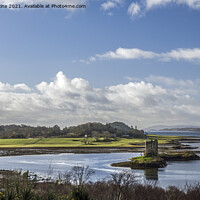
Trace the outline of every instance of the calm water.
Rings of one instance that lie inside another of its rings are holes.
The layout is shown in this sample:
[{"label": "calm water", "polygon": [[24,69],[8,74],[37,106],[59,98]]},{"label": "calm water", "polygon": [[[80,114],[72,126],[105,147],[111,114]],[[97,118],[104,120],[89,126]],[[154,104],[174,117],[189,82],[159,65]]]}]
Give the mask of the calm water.
[{"label": "calm water", "polygon": [[[107,176],[111,173],[119,172],[125,169],[132,170],[127,168],[121,168],[111,167],[110,164],[114,162],[126,161],[132,157],[139,156],[142,154],[138,153],[112,153],[90,154],[75,154],[65,153],[67,154],[46,155],[16,156],[4,157],[0,157],[0,169],[17,169],[28,170],[36,173],[43,176],[53,175],[55,176],[68,170],[72,167],[76,165],[89,165],[91,169],[95,170],[95,174],[92,178],[93,182],[94,181],[101,179]],[[184,186],[186,182],[190,184],[200,181],[200,160],[196,161],[192,161],[184,162],[185,161],[177,162],[170,162],[166,168],[162,168],[157,170],[134,170],[135,174],[139,177],[137,179],[142,182],[149,179],[158,179],[158,184],[163,187],[166,187],[170,185]]]},{"label": "calm water", "polygon": [[200,150],[200,143],[183,143],[181,144],[192,146],[190,147],[195,147],[197,148],[192,150],[195,150],[193,151]]}]

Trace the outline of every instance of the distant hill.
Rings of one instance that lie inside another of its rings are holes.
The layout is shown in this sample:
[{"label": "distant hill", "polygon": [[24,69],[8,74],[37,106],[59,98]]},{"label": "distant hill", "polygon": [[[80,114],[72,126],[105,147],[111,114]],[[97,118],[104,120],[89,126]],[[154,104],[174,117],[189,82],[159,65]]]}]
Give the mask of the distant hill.
[{"label": "distant hill", "polygon": [[154,126],[148,127],[143,130],[148,131],[200,131],[200,126],[190,125],[175,125],[171,126],[163,125],[158,125]]},{"label": "distant hill", "polygon": [[110,126],[119,130],[127,132],[131,130],[131,128],[129,126],[122,122],[112,122],[114,123],[109,123]]},{"label": "distant hill", "polygon": [[200,128],[166,128],[164,129],[159,130],[161,131],[189,131],[200,132]]}]

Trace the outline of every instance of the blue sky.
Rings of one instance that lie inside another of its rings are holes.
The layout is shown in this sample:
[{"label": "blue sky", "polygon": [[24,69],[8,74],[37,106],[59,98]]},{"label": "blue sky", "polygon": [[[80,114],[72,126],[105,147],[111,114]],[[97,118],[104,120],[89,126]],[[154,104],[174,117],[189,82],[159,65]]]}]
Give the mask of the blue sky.
[{"label": "blue sky", "polygon": [[[49,125],[58,124],[62,127],[90,121],[108,122],[113,121],[123,121],[130,125],[137,125],[142,128],[153,125],[162,124],[189,124],[199,125],[200,116],[198,111],[200,104],[200,76],[200,3],[196,0],[168,0],[164,1],[156,0],[133,1],[129,0],[110,0],[106,1],[94,0],[58,0],[58,4],[85,4],[86,8],[69,10],[65,9],[0,9],[0,71],[1,118],[2,123],[26,123],[36,125]],[[57,1],[52,0],[35,0],[34,3],[51,4]],[[30,0],[11,0],[15,3],[32,4]],[[0,4],[5,4],[5,0],[0,0]],[[25,102],[29,102],[26,109]],[[45,116],[40,116],[42,111]]]}]

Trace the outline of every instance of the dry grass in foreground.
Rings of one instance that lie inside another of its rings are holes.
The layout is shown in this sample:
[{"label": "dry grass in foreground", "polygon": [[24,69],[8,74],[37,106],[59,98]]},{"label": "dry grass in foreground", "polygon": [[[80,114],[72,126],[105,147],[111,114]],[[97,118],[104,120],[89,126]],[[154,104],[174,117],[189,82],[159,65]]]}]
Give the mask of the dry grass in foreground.
[{"label": "dry grass in foreground", "polygon": [[36,177],[31,179],[28,172],[24,173],[19,172],[3,171],[1,180],[0,185],[0,200],[73,200],[142,200],[200,200],[200,184],[198,184],[191,186],[186,185],[184,189],[179,188],[174,186],[171,186],[165,189],[157,186],[154,182],[147,184],[141,184],[137,182],[134,174],[126,171],[116,174],[111,174],[107,179],[100,181],[94,183],[89,181],[94,172],[87,167],[78,166],[74,166],[71,170],[59,176],[59,178],[55,181],[51,181],[47,180],[43,182],[37,182]]}]

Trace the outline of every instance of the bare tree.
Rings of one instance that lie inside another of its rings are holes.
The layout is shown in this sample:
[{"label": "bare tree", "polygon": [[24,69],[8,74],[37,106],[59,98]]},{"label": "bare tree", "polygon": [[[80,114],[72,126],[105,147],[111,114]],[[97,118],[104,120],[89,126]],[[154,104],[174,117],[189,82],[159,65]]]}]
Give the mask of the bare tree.
[{"label": "bare tree", "polygon": [[75,166],[69,171],[68,171],[63,175],[65,182],[70,182],[75,185],[78,186],[82,186],[86,183],[87,183],[91,176],[94,175],[95,172],[88,167],[90,166]]},{"label": "bare tree", "polygon": [[112,186],[113,184],[113,199],[116,200],[127,199],[129,198],[124,197],[128,195],[129,188],[133,186],[137,182],[135,174],[131,171],[121,171],[123,172],[112,174],[111,173],[111,177],[109,181],[108,181]]}]

